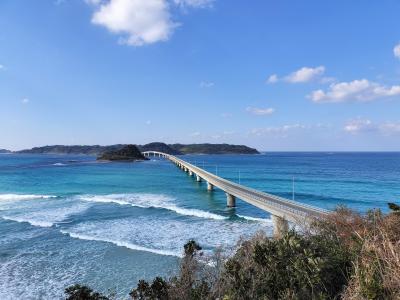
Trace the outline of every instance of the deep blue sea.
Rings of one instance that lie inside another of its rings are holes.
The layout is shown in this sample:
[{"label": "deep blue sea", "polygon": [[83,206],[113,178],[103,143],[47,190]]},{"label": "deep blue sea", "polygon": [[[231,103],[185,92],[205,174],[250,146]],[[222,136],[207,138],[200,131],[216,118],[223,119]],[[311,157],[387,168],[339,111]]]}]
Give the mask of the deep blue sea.
[{"label": "deep blue sea", "polygon": [[[262,229],[271,235],[270,215],[239,200],[236,208],[226,209],[226,198],[222,191],[207,192],[205,182],[198,183],[170,162],[156,158],[149,161],[137,163],[99,163],[89,156],[33,155],[0,155],[0,299],[62,299],[64,287],[76,283],[87,284],[100,291],[115,290],[120,298],[126,298],[130,290],[142,278],[150,279],[157,275],[168,276],[175,273],[184,242],[194,238],[209,253],[217,247],[232,248],[240,238],[249,236]],[[380,208],[387,212],[386,202],[400,202],[400,153],[267,153],[260,155],[190,155],[182,158],[223,177],[254,188],[291,199],[294,191],[295,200],[329,209],[342,204],[363,212],[372,208]]]}]

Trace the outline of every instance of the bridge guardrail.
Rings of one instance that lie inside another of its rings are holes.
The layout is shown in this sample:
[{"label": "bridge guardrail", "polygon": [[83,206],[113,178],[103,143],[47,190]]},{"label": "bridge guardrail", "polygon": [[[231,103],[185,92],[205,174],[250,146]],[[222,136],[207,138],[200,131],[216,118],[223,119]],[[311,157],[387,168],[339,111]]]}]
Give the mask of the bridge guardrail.
[{"label": "bridge guardrail", "polygon": [[160,152],[152,151],[146,153],[153,153],[162,155],[170,160],[181,164],[205,180],[223,190],[227,193],[231,194],[245,201],[252,201],[257,202],[262,205],[266,205],[273,209],[278,209],[283,212],[294,216],[295,217],[306,217],[311,215],[318,216],[329,214],[329,211],[316,207],[310,205],[297,202],[247,187],[230,181],[220,177],[183,160],[172,155],[167,154]]}]

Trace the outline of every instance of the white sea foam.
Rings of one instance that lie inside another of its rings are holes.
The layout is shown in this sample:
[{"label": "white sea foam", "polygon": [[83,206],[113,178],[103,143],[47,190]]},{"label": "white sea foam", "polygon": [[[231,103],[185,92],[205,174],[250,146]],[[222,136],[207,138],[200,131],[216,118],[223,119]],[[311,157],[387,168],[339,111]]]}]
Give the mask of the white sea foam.
[{"label": "white sea foam", "polygon": [[259,222],[272,223],[272,220],[271,219],[261,218],[254,217],[242,215],[236,214],[239,218],[241,218],[251,221]]},{"label": "white sea foam", "polygon": [[197,209],[184,208],[176,206],[173,202],[174,199],[165,195],[155,194],[113,194],[109,195],[88,195],[79,197],[81,200],[94,202],[109,203],[115,203],[121,205],[130,205],[135,207],[148,208],[159,208],[169,210],[181,215],[190,216],[201,218],[219,220],[223,220],[227,219],[227,217],[201,210]]},{"label": "white sea foam", "polygon": [[9,212],[7,214],[0,216],[4,219],[21,223],[28,223],[33,226],[42,227],[51,227],[58,223],[65,223],[65,220],[72,215],[76,214],[81,213],[87,209],[88,205],[78,203],[72,204],[70,202],[68,206],[58,207],[45,206],[45,205],[30,210],[26,209]]},{"label": "white sea foam", "polygon": [[55,163],[52,165],[57,166],[66,166],[66,164],[62,163]]},{"label": "white sea foam", "polygon": [[24,194],[0,194],[0,201],[14,201],[25,200],[44,199],[55,198],[58,196],[48,195],[42,195]]},{"label": "white sea foam", "polygon": [[64,231],[66,230],[60,230],[61,233],[68,235],[73,238],[84,240],[93,241],[98,241],[110,243],[114,244],[118,246],[127,248],[133,250],[148,252],[149,252],[161,255],[172,256],[181,257],[181,253],[167,250],[154,249],[146,247],[145,247],[131,243],[122,241],[98,237],[85,234],[80,234]]},{"label": "white sea foam", "polygon": [[6,216],[2,216],[3,219],[6,220],[14,221],[20,223],[28,223],[32,225],[32,226],[43,227],[50,227],[54,224],[53,223],[44,221],[31,220],[18,217]]},{"label": "white sea foam", "polygon": [[77,224],[62,230],[66,234],[74,238],[108,242],[118,246],[122,246],[131,249],[150,252],[162,255],[169,255],[180,256],[184,244],[189,240],[194,239],[207,251],[219,247],[226,249],[230,249],[235,246],[240,237],[249,237],[258,231],[272,231],[272,227],[258,222],[249,222],[221,221],[206,219],[185,220],[171,219],[166,216],[143,216],[139,217],[110,220],[93,221]]}]

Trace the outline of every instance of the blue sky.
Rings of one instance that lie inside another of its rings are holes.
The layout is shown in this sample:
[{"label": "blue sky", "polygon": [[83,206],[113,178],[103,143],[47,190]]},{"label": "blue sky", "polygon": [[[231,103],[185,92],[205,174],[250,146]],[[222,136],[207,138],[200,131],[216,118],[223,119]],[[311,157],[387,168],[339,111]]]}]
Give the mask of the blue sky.
[{"label": "blue sky", "polygon": [[263,150],[277,151],[400,150],[400,2],[396,0],[370,1],[262,0],[48,0],[0,0],[0,148],[17,149],[49,144],[85,144],[144,143],[155,141],[191,143],[209,142],[245,144]]}]

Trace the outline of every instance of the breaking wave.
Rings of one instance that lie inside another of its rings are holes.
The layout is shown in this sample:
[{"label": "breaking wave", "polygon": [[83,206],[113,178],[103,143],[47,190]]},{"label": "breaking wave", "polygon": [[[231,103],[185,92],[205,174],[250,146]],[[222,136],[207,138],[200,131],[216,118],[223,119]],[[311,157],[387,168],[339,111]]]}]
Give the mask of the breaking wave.
[{"label": "breaking wave", "polygon": [[248,216],[236,214],[236,216],[238,216],[240,218],[247,219],[245,220],[259,222],[272,223],[272,220],[270,219],[264,218],[260,218]]},{"label": "breaking wave", "polygon": [[80,240],[97,241],[105,242],[114,244],[115,245],[120,247],[124,247],[133,250],[148,252],[161,255],[170,256],[182,257],[182,255],[178,252],[166,250],[156,249],[149,248],[134,244],[129,242],[98,237],[85,234],[81,234],[70,232],[64,230],[60,230],[61,233],[68,235],[73,238],[80,239]]},{"label": "breaking wave", "polygon": [[223,220],[227,219],[227,217],[201,210],[185,208],[179,207],[173,203],[173,198],[169,197],[165,195],[153,194],[112,194],[110,195],[92,195],[80,196],[79,199],[86,201],[94,202],[107,203],[115,203],[121,205],[128,205],[136,207],[145,208],[159,208],[169,210],[181,215],[190,216],[201,218],[219,220]]},{"label": "breaking wave", "polygon": [[28,223],[32,225],[32,226],[41,227],[49,227],[53,226],[53,223],[44,221],[32,220],[31,218],[31,220],[18,217],[7,216],[3,216],[1,217],[5,220],[14,221],[20,223]]},{"label": "breaking wave", "polygon": [[0,201],[12,201],[25,200],[44,199],[55,198],[58,196],[48,195],[42,195],[24,194],[0,194]]},{"label": "breaking wave", "polygon": [[89,206],[81,203],[77,203],[69,206],[59,207],[49,207],[45,206],[41,209],[37,210],[29,211],[24,210],[6,214],[1,216],[4,220],[14,221],[20,223],[28,223],[33,226],[40,227],[51,227],[56,224],[60,223],[66,223],[66,221],[70,216],[84,212]]}]

